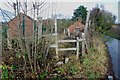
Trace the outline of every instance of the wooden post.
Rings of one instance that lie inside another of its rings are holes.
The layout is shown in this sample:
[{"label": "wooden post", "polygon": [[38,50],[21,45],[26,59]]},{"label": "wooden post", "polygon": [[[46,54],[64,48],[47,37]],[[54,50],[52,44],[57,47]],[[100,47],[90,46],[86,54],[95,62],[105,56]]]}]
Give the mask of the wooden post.
[{"label": "wooden post", "polygon": [[78,40],[79,38],[77,36],[77,43],[76,50],[77,48],[77,53],[76,56],[78,60],[79,58],[79,41]]},{"label": "wooden post", "polygon": [[10,50],[12,48],[12,44],[11,44],[9,39],[7,37],[7,41],[8,47]]},{"label": "wooden post", "polygon": [[58,35],[57,32],[57,15],[55,18],[55,34],[57,34],[55,37],[56,50],[56,58],[58,59],[59,58],[58,55],[58,48],[57,35]]},{"label": "wooden post", "polygon": [[85,39],[86,48],[88,49],[89,46],[87,45],[87,41],[88,37],[87,39],[88,35],[88,26],[89,24],[88,23],[90,15],[90,11],[88,11],[87,16],[85,27],[84,31]]},{"label": "wooden post", "polygon": [[70,32],[68,28],[67,31],[68,29],[68,36],[70,36]]},{"label": "wooden post", "polygon": [[[92,28],[91,24],[91,20],[89,20],[88,23],[89,23],[88,26],[88,38],[85,44],[87,43],[88,44],[88,48],[90,48],[90,44],[92,40],[92,30],[91,26]],[[93,30],[94,30],[94,29],[93,28]]]},{"label": "wooden post", "polygon": [[12,48],[12,44],[10,42],[10,35],[8,30],[9,30],[8,28],[7,33],[7,45],[10,50]]},{"label": "wooden post", "polygon": [[38,40],[42,34],[42,17],[39,17],[38,20]]},{"label": "wooden post", "polygon": [[65,28],[63,33],[65,34],[66,33]]},{"label": "wooden post", "polygon": [[[85,53],[85,41],[82,41],[82,55],[86,54]],[[82,39],[85,39],[85,36],[83,32],[82,35]]]}]

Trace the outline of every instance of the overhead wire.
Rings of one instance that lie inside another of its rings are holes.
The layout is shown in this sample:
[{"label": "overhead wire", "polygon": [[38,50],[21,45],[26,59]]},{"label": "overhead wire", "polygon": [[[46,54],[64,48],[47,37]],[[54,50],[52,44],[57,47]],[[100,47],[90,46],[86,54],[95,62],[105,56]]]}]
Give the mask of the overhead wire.
[{"label": "overhead wire", "polygon": [[[8,4],[12,7],[15,7],[7,0],[6,0]],[[12,2],[12,3],[13,3],[14,2]],[[11,0],[11,1],[12,1],[12,0]]]},{"label": "overhead wire", "polygon": [[[13,31],[18,32],[18,31],[14,29],[9,25],[7,21],[6,22],[9,28],[11,28]],[[3,13],[11,20],[12,20],[9,15],[2,11],[2,10],[1,8],[2,13]],[[17,27],[18,25],[14,22],[13,20],[13,25],[14,23]],[[5,16],[3,14],[4,20],[6,20]],[[8,2],[10,6],[11,6],[10,3],[11,2]],[[14,2],[11,0],[12,4]],[[17,17],[15,18],[19,20]]]},{"label": "overhead wire", "polygon": [[[2,15],[5,21],[10,28],[16,32],[18,32],[18,31],[12,28],[8,23],[4,15],[4,14],[9,18],[11,19],[7,14],[3,12],[1,8],[0,8]],[[12,23],[16,25],[14,22]]]},{"label": "overhead wire", "polygon": [[[15,7],[11,5],[14,4],[13,3],[15,3],[11,0],[11,2],[12,4],[10,4],[11,3],[7,1],[8,0],[6,0],[7,2],[8,3],[9,3],[9,5],[13,8]],[[22,5],[20,4],[19,4],[21,7],[23,11]],[[17,17],[15,18],[19,20],[19,18]],[[14,16],[16,15],[15,13]],[[17,1],[16,0],[16,2],[17,2]]]},{"label": "overhead wire", "polygon": [[[43,6],[44,8],[46,4],[46,2],[42,2],[39,6],[41,6],[39,9],[41,10],[40,13],[41,14],[45,12],[45,16],[48,16],[45,18],[49,17],[49,10],[48,10],[48,14],[46,14],[46,10],[50,8],[54,6],[54,4],[50,5],[46,8],[42,10]],[[7,17],[11,20],[11,19],[8,15],[4,13]],[[6,2],[9,3],[10,6],[13,7],[11,3],[10,2]],[[21,4],[20,5],[23,11],[23,8]],[[11,0],[12,4],[14,2]],[[14,30],[17,32],[19,31]],[[14,23],[15,25],[17,24],[15,23]],[[47,0],[43,0],[45,1]],[[24,10],[24,12],[25,12],[25,11]],[[53,14],[53,11],[52,12]]]},{"label": "overhead wire", "polygon": [[[13,8],[12,4],[10,4],[10,2],[5,3],[4,1],[4,5],[8,8],[10,8],[10,10],[14,9]],[[6,1],[7,1],[8,0],[6,0]],[[10,12],[11,12],[11,11],[10,11]]]},{"label": "overhead wire", "polygon": [[40,12],[41,13],[42,13],[48,9],[54,6],[55,5],[51,5],[49,6]]}]

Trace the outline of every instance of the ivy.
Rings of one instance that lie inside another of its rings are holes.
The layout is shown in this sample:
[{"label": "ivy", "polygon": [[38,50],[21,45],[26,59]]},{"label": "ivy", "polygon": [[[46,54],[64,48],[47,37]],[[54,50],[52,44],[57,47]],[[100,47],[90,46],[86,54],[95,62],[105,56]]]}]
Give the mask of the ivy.
[{"label": "ivy", "polygon": [[2,65],[2,76],[1,76],[3,80],[8,80],[8,69],[6,65]]},{"label": "ivy", "polygon": [[39,79],[43,79],[41,80],[45,79],[46,76],[48,76],[48,72],[46,71],[44,72],[43,72],[39,75]]}]

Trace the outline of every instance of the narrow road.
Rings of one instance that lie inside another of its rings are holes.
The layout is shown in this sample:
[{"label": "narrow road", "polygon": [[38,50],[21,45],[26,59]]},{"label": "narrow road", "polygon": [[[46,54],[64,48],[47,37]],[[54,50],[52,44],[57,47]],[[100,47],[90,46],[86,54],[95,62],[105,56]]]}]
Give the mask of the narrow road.
[{"label": "narrow road", "polygon": [[119,78],[119,80],[120,80],[120,48],[118,45],[120,44],[120,40],[119,40],[112,38],[112,40],[107,42],[106,44],[107,44],[110,55],[112,59],[113,69],[113,70],[115,73],[116,78]]}]

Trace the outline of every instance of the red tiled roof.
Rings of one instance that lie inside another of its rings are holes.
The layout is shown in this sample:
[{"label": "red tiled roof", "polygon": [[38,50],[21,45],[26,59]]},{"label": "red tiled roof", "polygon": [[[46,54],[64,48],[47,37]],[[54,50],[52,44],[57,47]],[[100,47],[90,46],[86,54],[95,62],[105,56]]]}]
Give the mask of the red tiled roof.
[{"label": "red tiled roof", "polygon": [[74,33],[75,28],[80,28],[80,31],[83,31],[84,29],[84,25],[79,21],[74,22],[72,25],[69,26],[69,31],[70,33]]}]

